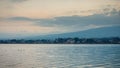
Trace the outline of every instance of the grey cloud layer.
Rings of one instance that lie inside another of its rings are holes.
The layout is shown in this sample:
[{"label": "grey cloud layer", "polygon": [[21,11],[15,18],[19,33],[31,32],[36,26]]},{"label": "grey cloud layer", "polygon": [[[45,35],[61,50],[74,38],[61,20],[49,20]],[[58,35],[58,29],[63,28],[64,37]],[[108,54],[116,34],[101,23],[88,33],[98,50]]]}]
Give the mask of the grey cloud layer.
[{"label": "grey cloud layer", "polygon": [[21,2],[26,1],[28,0],[10,0],[13,2]]},{"label": "grey cloud layer", "polygon": [[75,26],[79,27],[80,26],[85,26],[93,24],[94,25],[99,25],[97,26],[102,25],[120,25],[120,15],[116,15],[108,16],[100,14],[95,14],[97,15],[85,16],[67,16],[57,17],[50,19],[34,19],[23,17],[14,17],[5,19],[3,20],[14,21],[29,21],[34,23],[34,25],[40,26],[38,25],[43,26],[47,26],[51,27],[56,26],[63,26],[68,27]]},{"label": "grey cloud layer", "polygon": [[15,2],[19,2],[17,3],[26,1],[28,0],[2,0],[0,1],[5,1],[14,3]]},{"label": "grey cloud layer", "polygon": [[120,25],[120,16],[119,15],[117,16],[111,16],[97,15],[91,15],[93,16],[82,17],[78,16],[64,17],[56,17],[55,19],[51,19],[43,20],[39,22],[38,22],[35,24],[46,26],[57,26],[55,25],[68,27],[73,26],[78,27],[91,25],[91,24],[100,26],[98,25]]}]

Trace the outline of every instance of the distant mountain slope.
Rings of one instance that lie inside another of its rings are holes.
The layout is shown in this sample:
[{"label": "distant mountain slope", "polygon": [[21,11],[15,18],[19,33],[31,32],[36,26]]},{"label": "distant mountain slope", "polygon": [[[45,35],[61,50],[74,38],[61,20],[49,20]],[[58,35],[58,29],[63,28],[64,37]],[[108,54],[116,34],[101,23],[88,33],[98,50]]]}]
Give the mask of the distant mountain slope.
[{"label": "distant mountain slope", "polygon": [[74,37],[85,38],[97,38],[110,37],[120,37],[120,26],[114,26],[112,27],[104,27],[93,29],[86,30],[84,31],[72,32],[68,33],[58,34],[47,35],[41,36],[31,37],[31,39],[48,39],[61,38],[65,38],[72,37],[70,38]]}]

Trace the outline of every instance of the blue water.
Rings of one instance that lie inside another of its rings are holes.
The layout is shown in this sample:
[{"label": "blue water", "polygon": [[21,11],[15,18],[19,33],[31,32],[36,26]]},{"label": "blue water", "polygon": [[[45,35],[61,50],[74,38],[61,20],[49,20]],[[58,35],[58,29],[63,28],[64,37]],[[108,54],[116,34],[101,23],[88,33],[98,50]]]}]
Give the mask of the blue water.
[{"label": "blue water", "polygon": [[1,44],[0,47],[0,68],[120,68],[120,45],[110,44],[95,44],[89,45],[91,44],[87,44],[81,45],[83,44],[75,45],[73,43],[73,45],[53,44],[19,44]]}]

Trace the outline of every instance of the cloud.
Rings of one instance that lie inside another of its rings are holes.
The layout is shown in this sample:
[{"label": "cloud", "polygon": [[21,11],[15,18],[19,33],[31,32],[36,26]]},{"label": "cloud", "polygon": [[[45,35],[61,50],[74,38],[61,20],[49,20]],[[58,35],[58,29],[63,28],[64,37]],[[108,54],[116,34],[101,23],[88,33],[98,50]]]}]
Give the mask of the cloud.
[{"label": "cloud", "polygon": [[38,22],[36,22],[37,25],[50,26],[57,26],[55,25],[62,26],[66,26],[64,27],[71,26],[78,26],[78,27],[92,24],[97,25],[107,25],[120,24],[120,18],[119,20],[120,16],[120,15],[106,16],[107,15],[95,14],[97,15],[85,16],[68,16],[56,17],[52,19],[47,19],[41,20]]},{"label": "cloud", "polygon": [[98,1],[94,0],[51,0],[53,1],[49,0],[0,0],[0,9],[3,9],[0,12],[1,17],[15,17],[19,16],[23,17],[38,18],[49,18],[53,17],[66,16],[74,16],[72,15],[87,16],[96,14],[100,14],[105,13],[109,11],[111,11],[111,9],[120,10],[120,6],[119,2],[120,2],[119,0],[96,0]]},{"label": "cloud", "polygon": [[27,1],[28,0],[0,0],[0,17],[6,17],[15,16],[16,14],[15,15],[16,9],[17,6],[22,6],[20,5]]},{"label": "cloud", "polygon": [[[90,25],[92,24],[97,25],[115,25],[120,24],[120,16],[119,14],[120,12],[114,9],[112,10],[110,10],[111,11],[107,14],[106,13],[100,14],[96,14],[88,16],[80,16],[76,15],[70,16],[64,16],[51,18],[47,18],[45,19],[41,18],[37,19],[35,18],[21,17],[16,17],[4,18],[0,18],[0,20],[8,21],[12,21],[10,22],[15,21],[28,21],[33,23],[33,25],[40,26],[38,25],[43,26],[47,27],[45,26],[52,27],[71,27],[76,26],[74,27],[78,26],[78,27]],[[104,11],[109,11],[109,10],[110,9],[104,9]]]},{"label": "cloud", "polygon": [[28,0],[10,0],[8,1],[15,2],[23,2]]},{"label": "cloud", "polygon": [[83,16],[88,16],[96,14],[100,14],[111,15],[115,15],[120,14],[120,8],[119,10],[120,6],[119,8],[114,6],[108,5],[105,6],[101,8],[94,9],[82,10],[79,9],[66,12],[63,14],[67,16],[67,15],[70,16],[74,15]]},{"label": "cloud", "polygon": [[[78,24],[83,22],[88,23],[89,22],[90,24],[90,22],[94,24],[96,24],[94,22],[98,23],[95,21],[102,22],[105,24],[105,21],[107,23],[111,23],[112,21],[112,24],[114,20],[114,23],[118,23],[119,22],[120,12],[120,11],[113,8],[112,9],[108,8],[105,8],[101,10],[101,13],[97,13],[92,15],[86,16],[73,15],[71,16],[61,16],[50,18],[36,18],[22,17],[12,17],[4,18],[0,17],[0,20],[13,21],[30,21],[35,23],[38,24],[44,23],[44,25],[49,26],[55,24],[56,25],[60,25],[64,24],[66,26],[67,25],[71,25]],[[83,13],[86,12],[90,12],[91,11],[92,13],[92,10],[87,10],[89,11],[83,11]]]},{"label": "cloud", "polygon": [[30,18],[24,17],[13,17],[9,18],[6,18],[6,20],[11,21],[33,21],[35,20]]},{"label": "cloud", "polygon": [[18,2],[18,3],[26,1],[29,1],[27,0],[1,0],[1,2],[7,2],[14,3]]}]

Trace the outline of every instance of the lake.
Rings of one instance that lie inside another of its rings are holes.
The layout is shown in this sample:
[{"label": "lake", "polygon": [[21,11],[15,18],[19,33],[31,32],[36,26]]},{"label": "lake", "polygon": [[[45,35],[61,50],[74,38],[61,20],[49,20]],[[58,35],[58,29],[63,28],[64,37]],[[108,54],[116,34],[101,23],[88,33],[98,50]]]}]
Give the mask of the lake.
[{"label": "lake", "polygon": [[62,44],[0,44],[0,68],[120,68],[120,45],[114,44],[64,44],[66,45]]}]

